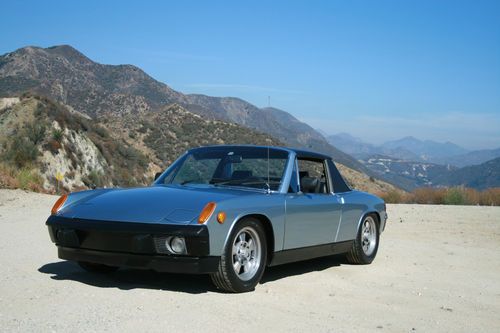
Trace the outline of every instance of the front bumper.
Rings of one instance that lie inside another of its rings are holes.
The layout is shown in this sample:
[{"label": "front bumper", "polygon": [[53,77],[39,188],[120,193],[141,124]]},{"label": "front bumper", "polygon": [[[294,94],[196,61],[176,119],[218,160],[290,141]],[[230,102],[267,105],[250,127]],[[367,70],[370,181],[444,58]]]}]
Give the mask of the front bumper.
[{"label": "front bumper", "polygon": [[[50,216],[46,223],[48,227],[51,240],[57,245],[59,258],[67,260],[83,261],[121,267],[151,269],[162,272],[191,273],[210,273],[216,271],[219,263],[219,257],[209,256],[209,239],[208,230],[205,225],[175,225],[87,220],[67,218],[58,216]],[[187,250],[187,255],[176,255],[165,252],[158,245],[159,241],[171,236],[184,237]]]}]

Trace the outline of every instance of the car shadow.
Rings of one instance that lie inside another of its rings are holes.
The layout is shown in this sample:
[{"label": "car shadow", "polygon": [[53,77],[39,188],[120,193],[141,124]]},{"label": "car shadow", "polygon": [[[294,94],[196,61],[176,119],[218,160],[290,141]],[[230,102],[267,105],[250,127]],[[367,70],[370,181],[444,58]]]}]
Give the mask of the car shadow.
[{"label": "car shadow", "polygon": [[296,262],[291,263],[277,266],[267,267],[265,272],[262,278],[260,283],[263,284],[292,276],[300,275],[309,273],[317,271],[322,271],[332,267],[336,267],[341,265],[341,264],[345,263],[345,257],[341,255],[337,255],[333,256],[330,256],[312,259],[306,261]]},{"label": "car shadow", "polygon": [[38,269],[40,273],[51,274],[51,279],[56,280],[70,280],[101,288],[117,288],[122,290],[141,289],[147,289],[166,290],[196,294],[205,293],[211,291],[217,291],[207,275],[197,275],[162,273],[149,270],[139,270],[123,268],[115,272],[107,274],[86,272],[75,263],[70,261],[61,261],[44,265]]},{"label": "car shadow", "polygon": [[[146,289],[165,290],[195,294],[210,292],[219,292],[211,282],[208,275],[184,274],[162,273],[149,270],[121,269],[115,272],[107,274],[86,272],[75,263],[70,261],[60,261],[46,264],[39,268],[38,271],[45,274],[51,274],[50,278],[54,280],[70,280],[101,288],[117,288],[121,290]],[[341,256],[331,256],[271,267],[267,267],[260,283],[263,284],[292,276],[305,274],[316,271],[321,271],[332,267],[339,266],[343,263]]]}]

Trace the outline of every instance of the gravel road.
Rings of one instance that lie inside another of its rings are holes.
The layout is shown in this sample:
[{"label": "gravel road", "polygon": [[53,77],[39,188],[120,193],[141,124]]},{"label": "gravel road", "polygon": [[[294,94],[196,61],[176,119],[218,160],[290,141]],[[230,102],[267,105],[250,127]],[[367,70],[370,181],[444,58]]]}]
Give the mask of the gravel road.
[{"label": "gravel road", "polygon": [[59,260],[44,224],[56,197],[17,190],[0,190],[0,332],[30,331],[45,332],[109,331],[225,332],[229,331],[310,332],[500,332],[500,207],[431,206],[419,205],[388,205],[389,221],[376,260],[369,266],[356,266],[344,264],[339,257],[322,258],[268,269],[261,283],[254,292],[243,294],[226,294],[217,292],[206,276],[163,274],[147,271],[123,269],[110,276],[98,276],[82,271],[76,264]]}]

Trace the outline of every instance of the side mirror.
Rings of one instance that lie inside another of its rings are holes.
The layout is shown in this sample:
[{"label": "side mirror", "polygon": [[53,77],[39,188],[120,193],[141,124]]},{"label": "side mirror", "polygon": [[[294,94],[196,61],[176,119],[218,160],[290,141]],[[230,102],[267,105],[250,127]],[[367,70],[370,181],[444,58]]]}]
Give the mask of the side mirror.
[{"label": "side mirror", "polygon": [[154,181],[155,181],[161,176],[162,172],[157,172],[156,174],[155,172]]}]

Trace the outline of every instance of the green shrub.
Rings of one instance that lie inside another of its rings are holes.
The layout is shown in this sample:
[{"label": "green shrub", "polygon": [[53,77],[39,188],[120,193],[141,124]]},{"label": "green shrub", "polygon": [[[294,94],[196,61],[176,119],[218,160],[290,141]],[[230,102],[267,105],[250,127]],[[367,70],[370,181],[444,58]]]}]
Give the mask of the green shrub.
[{"label": "green shrub", "polygon": [[59,143],[61,143],[63,136],[63,131],[59,129],[53,129],[52,134],[52,139],[58,142]]},{"label": "green shrub", "polygon": [[32,141],[27,138],[15,136],[12,141],[9,150],[5,153],[6,160],[13,162],[17,166],[21,168],[28,165],[32,164],[36,161],[38,154],[38,150],[36,145]]},{"label": "green shrub", "polygon": [[38,123],[34,124],[28,124],[26,127],[26,133],[28,137],[31,142],[36,145],[43,141],[45,137],[46,128],[44,124],[41,124]]},{"label": "green shrub", "polygon": [[448,205],[462,205],[466,204],[465,196],[462,189],[458,188],[454,187],[456,188],[452,188],[448,189],[445,195],[444,199],[444,203]]},{"label": "green shrub", "polygon": [[29,168],[23,168],[19,170],[19,171],[16,177],[18,184],[19,188],[26,190],[31,190],[40,191],[42,187],[43,183],[43,179],[42,178],[37,171]]},{"label": "green shrub", "polygon": [[104,186],[104,182],[103,175],[100,173],[96,171],[91,171],[88,175],[84,176],[82,180],[86,186],[91,187],[89,188],[102,187]]}]

